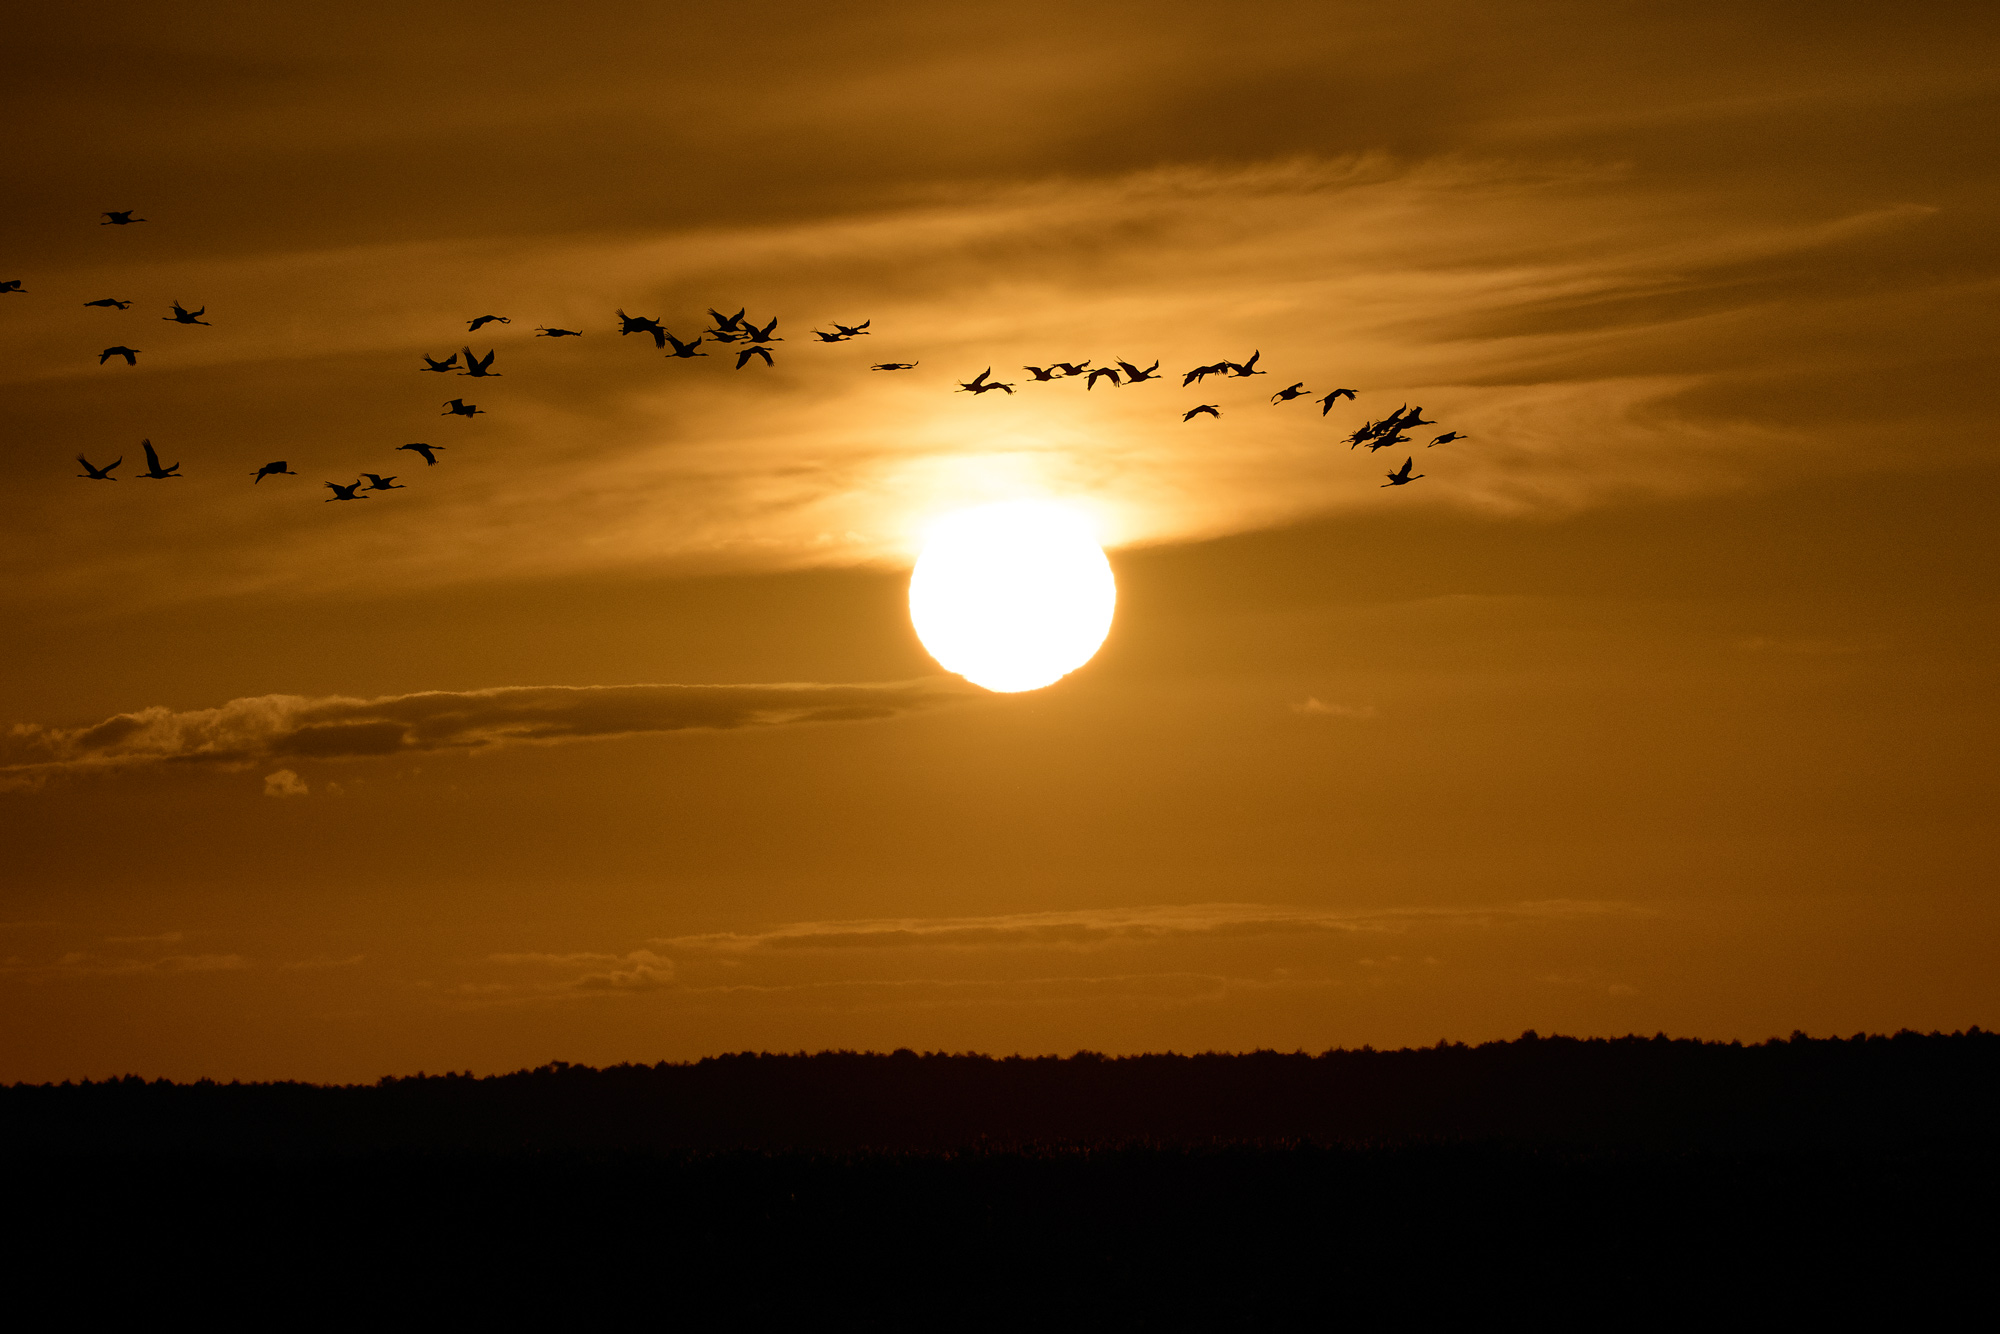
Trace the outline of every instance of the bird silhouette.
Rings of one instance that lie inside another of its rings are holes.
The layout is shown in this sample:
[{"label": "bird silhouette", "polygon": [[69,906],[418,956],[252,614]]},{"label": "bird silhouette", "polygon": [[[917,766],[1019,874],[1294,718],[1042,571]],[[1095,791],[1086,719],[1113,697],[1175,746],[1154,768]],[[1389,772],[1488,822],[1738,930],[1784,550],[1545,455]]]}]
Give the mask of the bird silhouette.
[{"label": "bird silhouette", "polygon": [[1387,474],[1388,480],[1383,486],[1400,486],[1421,478],[1424,474],[1410,475],[1414,457],[1406,459],[1405,463],[1398,471]]},{"label": "bird silhouette", "polygon": [[142,445],[148,461],[147,471],[137,475],[153,479],[162,479],[179,476],[179,462],[162,468],[157,454],[149,439],[142,440]]},{"label": "bird silhouette", "polygon": [[814,328],[811,332],[823,343],[836,343],[847,341],[849,336],[836,332],[830,333]]},{"label": "bird silhouette", "polygon": [[1081,363],[1071,363],[1067,362],[1059,363],[1057,368],[1063,372],[1065,377],[1081,376],[1086,374],[1091,362],[1087,360]]},{"label": "bird silhouette", "polygon": [[136,357],[141,350],[129,348],[121,345],[107,348],[100,353],[100,365],[104,364],[110,358],[114,356],[122,356],[129,366],[136,366]]},{"label": "bird silhouette", "polygon": [[1204,414],[1212,418],[1219,418],[1221,411],[1217,405],[1203,404],[1189,410],[1183,414],[1182,420],[1186,422],[1192,420],[1194,416]]},{"label": "bird silhouette", "polygon": [[1247,378],[1252,375],[1267,374],[1268,372],[1256,370],[1255,367],[1261,355],[1261,350],[1253,352],[1253,356],[1243,363],[1225,362],[1219,364],[1219,368],[1234,378]]},{"label": "bird silhouette", "polygon": [[1230,363],[1224,362],[1215,364],[1195,367],[1184,374],[1183,387],[1188,387],[1193,384],[1198,383],[1211,374],[1225,374]]},{"label": "bird silhouette", "polygon": [[253,474],[253,484],[260,483],[263,477],[267,475],[298,475],[289,469],[285,461],[275,461],[264,465]]},{"label": "bird silhouette", "polygon": [[1107,367],[1093,369],[1088,372],[1086,387],[1087,391],[1092,390],[1100,378],[1108,378],[1115,388],[1122,384],[1118,370]]},{"label": "bird silhouette", "polygon": [[26,294],[23,285],[24,280],[8,280],[0,282],[0,294],[15,293]]},{"label": "bird silhouette", "polygon": [[1436,436],[1427,447],[1431,447],[1440,444],[1446,444],[1469,437],[1462,433],[1454,430]]},{"label": "bird silhouette", "polygon": [[335,493],[324,503],[332,503],[337,500],[344,501],[368,498],[364,495],[357,497],[356,492],[362,488],[362,482],[357,479],[354,483],[344,486],[329,481],[324,484]]},{"label": "bird silhouette", "polygon": [[91,464],[84,455],[78,454],[76,458],[78,463],[86,469],[86,473],[76,475],[80,478],[86,477],[96,480],[119,480],[108,475],[123,463],[122,456],[111,464],[99,468]]},{"label": "bird silhouette", "polygon": [[1006,392],[1011,396],[1014,387],[1011,383],[989,382],[988,378],[991,374],[990,366],[977,375],[973,380],[960,383],[958,392],[971,392],[976,396],[995,390]]},{"label": "bird silhouette", "polygon": [[662,335],[666,342],[673,344],[673,351],[667,355],[676,358],[687,358],[697,356],[705,356],[709,354],[693,350],[703,342],[703,336],[699,335],[691,342],[683,342],[663,330]]},{"label": "bird silhouette", "polygon": [[1036,382],[1046,382],[1056,378],[1063,378],[1058,375],[1061,367],[1055,366],[1044,368],[1024,364],[1023,369],[1029,372]]},{"label": "bird silhouette", "polygon": [[1409,443],[1412,438],[1400,431],[1396,431],[1389,435],[1376,438],[1368,442],[1371,453],[1382,448],[1387,448]]},{"label": "bird silhouette", "polygon": [[1351,401],[1355,399],[1355,391],[1344,388],[1338,388],[1317,401],[1321,403],[1323,416],[1328,414],[1336,401],[1343,397]]},{"label": "bird silhouette", "polygon": [[433,453],[446,447],[422,443],[409,443],[396,447],[400,451],[412,451],[422,456],[428,465],[435,466],[436,461]]},{"label": "bird silhouette", "polygon": [[1152,365],[1142,370],[1133,366],[1130,362],[1118,359],[1117,364],[1124,372],[1129,383],[1138,383],[1153,378],[1158,378],[1155,374],[1159,365],[1157,357]]},{"label": "bird silhouette", "polygon": [[406,486],[395,485],[396,475],[391,475],[386,477],[369,472],[365,472],[360,475],[368,479],[370,484],[367,489],[373,491],[384,491],[394,489],[407,489]]},{"label": "bird silhouette", "polygon": [[1351,449],[1369,440],[1375,434],[1376,423],[1370,421],[1356,430],[1348,437]]},{"label": "bird silhouette", "polygon": [[637,332],[646,333],[653,333],[661,327],[655,319],[648,317],[633,317],[628,315],[621,308],[616,312],[621,322],[620,334],[625,335]]},{"label": "bird silhouette", "polygon": [[428,365],[423,370],[443,373],[455,369],[458,363],[458,354],[454,353],[442,361],[429,357],[428,354],[421,354]]},{"label": "bird silhouette", "polygon": [[726,316],[710,307],[708,311],[714,321],[716,332],[724,333],[741,332],[745,310],[741,309],[733,315]]},{"label": "bird silhouette", "polygon": [[490,322],[511,323],[510,318],[493,315],[484,315],[469,321],[468,332],[475,332],[484,325]]},{"label": "bird silhouette", "polygon": [[773,332],[779,321],[777,317],[773,317],[766,325],[760,328],[747,322],[743,327],[744,333],[752,343],[761,344],[777,341],[786,341],[782,338],[774,336]]},{"label": "bird silhouette", "polygon": [[459,373],[463,376],[469,376],[475,378],[498,377],[499,373],[490,369],[497,354],[497,349],[490,349],[483,359],[474,356],[469,347],[464,347],[462,351],[465,368]]},{"label": "bird silhouette", "polygon": [[1399,422],[1397,430],[1437,424],[1434,420],[1423,419],[1421,415],[1423,409],[1419,406],[1413,409]]},{"label": "bird silhouette", "polygon": [[448,411],[440,415],[455,415],[469,417],[476,415],[486,415],[474,405],[455,398],[444,405]]},{"label": "bird silhouette", "polygon": [[82,303],[86,307],[96,307],[115,308],[121,310],[129,308],[134,302],[113,298],[104,298]]},{"label": "bird silhouette", "polygon": [[109,211],[102,214],[105,221],[99,225],[114,225],[121,226],[148,220],[134,217],[133,213],[137,210],[125,210],[123,211]]},{"label": "bird silhouette", "polygon": [[890,362],[874,364],[869,369],[875,371],[895,371],[911,369],[920,363],[904,363]]},{"label": "bird silhouette", "polygon": [[703,331],[703,336],[714,342],[727,344],[745,340],[749,336],[745,332],[738,330],[707,329]]},{"label": "bird silhouette", "polygon": [[1307,394],[1302,382],[1298,382],[1271,395],[1272,402],[1288,402]]},{"label": "bird silhouette", "polygon": [[553,338],[558,338],[568,336],[581,336],[581,331],[577,331],[559,328],[553,328],[542,326],[537,329],[536,336],[545,336]]},{"label": "bird silhouette", "polygon": [[177,301],[172,304],[172,314],[161,318],[181,324],[196,324],[207,325],[210,323],[196,318],[205,312],[205,306],[192,311],[186,309]]},{"label": "bird silhouette", "polygon": [[759,345],[755,345],[744,349],[737,354],[736,369],[741,370],[752,357],[761,357],[767,367],[773,365],[773,358],[769,348]]},{"label": "bird silhouette", "polygon": [[846,326],[834,321],[834,328],[844,337],[866,336],[872,320],[865,320],[857,326]]}]

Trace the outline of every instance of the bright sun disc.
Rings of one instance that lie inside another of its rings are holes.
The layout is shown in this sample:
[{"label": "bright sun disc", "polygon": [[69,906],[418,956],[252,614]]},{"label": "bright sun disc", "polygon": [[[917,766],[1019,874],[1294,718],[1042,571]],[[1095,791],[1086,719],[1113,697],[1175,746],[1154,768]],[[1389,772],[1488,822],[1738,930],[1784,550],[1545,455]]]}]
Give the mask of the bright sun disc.
[{"label": "bright sun disc", "polygon": [[1108,561],[1083,517],[1056,505],[1031,501],[996,504],[951,514],[937,522],[912,574],[909,593],[912,622],[923,645],[942,666],[991,691],[1020,692],[1047,686],[1090,660],[1109,632],[1117,593]]}]

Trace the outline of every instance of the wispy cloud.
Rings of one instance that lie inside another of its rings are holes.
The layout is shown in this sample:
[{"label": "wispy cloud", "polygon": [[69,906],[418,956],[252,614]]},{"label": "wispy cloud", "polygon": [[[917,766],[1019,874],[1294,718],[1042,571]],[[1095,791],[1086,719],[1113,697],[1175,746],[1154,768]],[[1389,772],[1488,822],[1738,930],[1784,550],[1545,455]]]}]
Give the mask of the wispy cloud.
[{"label": "wispy cloud", "polygon": [[1509,921],[1564,919],[1634,914],[1642,910],[1614,902],[1555,900],[1488,908],[1438,908],[1359,912],[1338,912],[1246,903],[1222,903],[1031,913],[981,917],[875,919],[792,923],[753,933],[726,932],[665,938],[651,942],[671,951],[729,954],[772,951],[921,948],[1088,948],[1123,942],[1153,942],[1196,937],[1393,933],[1428,924],[1490,925]]},{"label": "wispy cloud", "polygon": [[[428,692],[366,699],[275,695],[237,699],[213,709],[178,711],[160,706],[117,715],[91,726],[68,728],[19,723],[0,736],[0,789],[28,787],[57,775],[175,765],[238,767],[289,758],[323,760],[390,756],[524,744],[548,745],[591,739],[696,729],[732,729],[882,719],[971,697],[979,693],[952,677],[889,684],[645,685],[598,687],[507,687],[461,692]],[[282,768],[265,779],[268,796],[304,795],[304,785],[293,771]]]}]

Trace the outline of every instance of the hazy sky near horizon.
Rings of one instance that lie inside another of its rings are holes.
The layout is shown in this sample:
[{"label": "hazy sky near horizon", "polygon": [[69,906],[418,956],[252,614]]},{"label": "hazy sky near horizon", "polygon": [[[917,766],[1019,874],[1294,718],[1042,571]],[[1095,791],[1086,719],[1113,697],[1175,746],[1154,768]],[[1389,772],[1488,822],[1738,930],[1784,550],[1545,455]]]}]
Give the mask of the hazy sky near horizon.
[{"label": "hazy sky near horizon", "polygon": [[[319,1078],[825,1046],[1047,1051],[1378,1045],[1556,1030],[1737,1035],[1995,1023],[1995,455],[1986,421],[2000,302],[2000,22],[1989,4],[1404,4],[816,6],[778,2],[743,11],[631,4],[92,7],[20,15],[9,82],[0,295],[0,605],[14,650],[0,658],[0,1080],[122,1073]],[[924,525],[955,507],[1047,496],[1092,514],[1111,548],[1120,616],[1096,661],[1048,691],[1001,698],[942,677],[909,630],[903,592]],[[619,307],[691,337],[712,307],[781,320],[774,368],[673,359],[616,330]],[[1469,438],[1416,453],[1424,481],[1392,491],[1346,432],[1407,402]],[[1116,388],[1028,382],[1022,363],[1158,359],[1172,379]],[[1256,350],[1269,377],[1180,389],[1181,370]],[[496,380],[420,373],[464,344],[498,351]],[[1291,381],[1359,393],[1331,412],[1266,399]],[[358,504],[321,503],[365,467],[409,484]],[[76,455],[127,459],[115,486],[77,479]],[[142,436],[186,476],[137,479]],[[869,337],[819,347],[807,331],[866,318]],[[952,393],[988,365],[1015,395]],[[171,301],[206,307],[209,328],[161,320]],[[442,444],[435,468],[396,445]]]}]

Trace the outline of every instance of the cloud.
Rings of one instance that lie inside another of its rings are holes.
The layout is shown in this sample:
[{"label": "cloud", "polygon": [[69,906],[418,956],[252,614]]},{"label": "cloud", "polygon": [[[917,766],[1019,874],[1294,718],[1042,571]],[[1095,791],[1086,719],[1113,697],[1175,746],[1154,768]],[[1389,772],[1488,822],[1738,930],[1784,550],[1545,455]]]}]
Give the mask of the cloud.
[{"label": "cloud", "polygon": [[[160,706],[114,716],[90,727],[66,728],[19,723],[0,736],[0,790],[31,787],[52,776],[176,765],[235,768],[287,758],[327,760],[473,750],[512,744],[541,744],[694,729],[728,729],[881,719],[975,696],[978,692],[950,677],[888,684],[637,685],[600,687],[506,687],[460,692],[426,692],[369,699],[275,695],[236,699],[214,709],[179,711]],[[266,778],[267,796],[304,795],[305,786],[291,769],[280,769]]]},{"label": "cloud", "polygon": [[1312,717],[1357,719],[1369,719],[1377,716],[1377,710],[1372,706],[1349,706],[1337,704],[1328,704],[1315,697],[1309,697],[1302,702],[1291,705],[1292,711],[1297,714]]},{"label": "cloud", "polygon": [[289,797],[304,797],[308,795],[308,788],[295,771],[288,769],[280,769],[266,776],[264,794],[268,797],[284,798]]},{"label": "cloud", "polygon": [[660,939],[652,943],[680,952],[726,954],[779,951],[908,948],[1088,948],[1120,942],[1159,942],[1177,938],[1402,932],[1423,924],[1493,925],[1518,920],[1543,920],[1632,914],[1641,910],[1615,902],[1554,900],[1478,909],[1410,909],[1370,912],[1339,912],[1257,904],[1221,903],[1030,913],[980,917],[880,919],[794,923],[755,933],[716,933]]},{"label": "cloud", "polygon": [[513,953],[488,956],[491,963],[531,965],[582,971],[564,980],[536,988],[545,991],[597,992],[657,990],[670,984],[676,975],[674,962],[645,948],[622,955],[587,953]]}]

